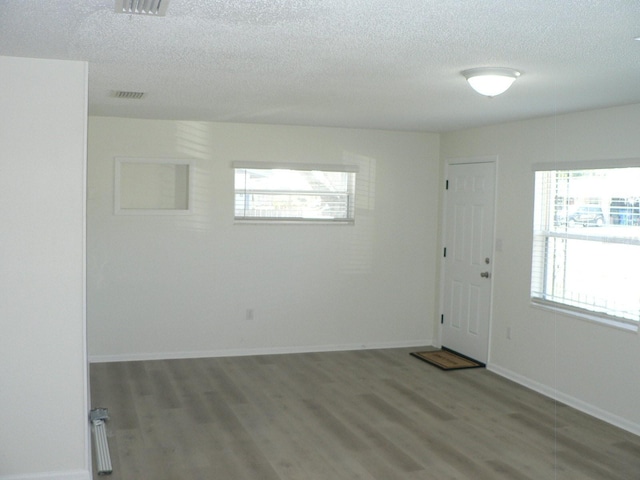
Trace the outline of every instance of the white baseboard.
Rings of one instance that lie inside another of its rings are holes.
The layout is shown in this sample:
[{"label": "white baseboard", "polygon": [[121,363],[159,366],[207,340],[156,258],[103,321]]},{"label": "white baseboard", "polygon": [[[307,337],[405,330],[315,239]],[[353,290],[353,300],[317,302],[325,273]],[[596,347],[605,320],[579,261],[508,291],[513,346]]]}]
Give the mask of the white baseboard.
[{"label": "white baseboard", "polygon": [[492,365],[487,365],[487,369],[499,375],[524,386],[539,393],[601,420],[627,431],[640,436],[640,424],[635,423],[571,396],[558,391],[550,386],[532,380],[503,367]]},{"label": "white baseboard", "polygon": [[56,472],[47,472],[35,474],[24,474],[4,475],[0,475],[0,480],[91,480],[92,476],[90,471],[80,470],[78,471]]},{"label": "white baseboard", "polygon": [[254,348],[240,349],[229,349],[206,351],[168,352],[146,353],[136,353],[109,355],[89,355],[89,363],[102,363],[128,361],[159,360],[174,359],[203,358],[283,354],[360,350],[373,349],[404,348],[429,346],[433,344],[431,339],[394,342],[331,345]]}]

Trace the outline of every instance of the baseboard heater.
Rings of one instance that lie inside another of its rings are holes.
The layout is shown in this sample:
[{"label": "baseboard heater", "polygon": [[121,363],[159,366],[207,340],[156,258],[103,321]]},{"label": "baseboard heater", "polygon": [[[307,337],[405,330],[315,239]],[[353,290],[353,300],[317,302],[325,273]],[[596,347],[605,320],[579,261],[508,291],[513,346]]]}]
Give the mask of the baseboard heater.
[{"label": "baseboard heater", "polygon": [[108,410],[105,408],[97,408],[90,411],[90,421],[93,427],[94,444],[96,455],[96,463],[98,471],[98,475],[106,475],[112,473],[112,467],[107,438],[105,420],[109,419]]}]

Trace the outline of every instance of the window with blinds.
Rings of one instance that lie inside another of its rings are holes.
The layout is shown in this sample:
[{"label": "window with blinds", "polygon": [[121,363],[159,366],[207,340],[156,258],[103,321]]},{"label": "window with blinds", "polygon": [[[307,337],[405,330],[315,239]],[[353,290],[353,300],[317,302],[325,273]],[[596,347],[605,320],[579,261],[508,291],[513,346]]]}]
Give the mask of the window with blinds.
[{"label": "window with blinds", "polygon": [[235,180],[235,221],[354,223],[356,168],[348,166],[284,165],[243,164],[234,164]]},{"label": "window with blinds", "polygon": [[640,168],[636,167],[564,170],[543,170],[535,172],[535,198],[531,293],[534,302],[573,311],[616,323],[637,328],[640,316]]}]

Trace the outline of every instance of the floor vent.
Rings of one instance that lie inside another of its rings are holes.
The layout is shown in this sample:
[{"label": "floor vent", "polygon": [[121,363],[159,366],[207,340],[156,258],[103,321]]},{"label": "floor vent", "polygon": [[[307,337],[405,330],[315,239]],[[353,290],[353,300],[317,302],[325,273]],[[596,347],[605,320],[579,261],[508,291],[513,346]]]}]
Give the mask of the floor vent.
[{"label": "floor vent", "polygon": [[134,14],[156,16],[165,16],[169,0],[115,0],[115,13]]},{"label": "floor vent", "polygon": [[116,98],[127,99],[141,99],[145,96],[145,92],[123,91],[113,91],[112,96]]}]

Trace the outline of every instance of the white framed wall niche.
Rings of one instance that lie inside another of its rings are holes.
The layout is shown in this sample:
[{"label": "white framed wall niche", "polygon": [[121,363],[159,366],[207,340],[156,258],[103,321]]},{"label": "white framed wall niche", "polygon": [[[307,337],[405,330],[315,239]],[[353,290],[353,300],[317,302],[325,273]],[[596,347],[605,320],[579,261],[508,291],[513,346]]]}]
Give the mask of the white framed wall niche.
[{"label": "white framed wall niche", "polygon": [[192,213],[192,187],[195,165],[193,160],[188,159],[114,157],[114,215],[183,215]]}]

